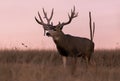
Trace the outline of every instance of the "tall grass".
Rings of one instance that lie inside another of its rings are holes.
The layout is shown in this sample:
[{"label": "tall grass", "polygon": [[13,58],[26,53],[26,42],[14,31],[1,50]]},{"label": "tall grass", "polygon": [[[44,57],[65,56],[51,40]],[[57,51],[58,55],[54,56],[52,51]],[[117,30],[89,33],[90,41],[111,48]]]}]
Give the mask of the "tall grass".
[{"label": "tall grass", "polygon": [[71,75],[70,68],[72,66],[71,63],[71,58],[68,58],[67,67],[68,68],[63,68],[61,56],[59,55],[57,51],[51,50],[1,50],[0,53],[0,81],[119,81],[120,79],[120,50],[96,50],[94,54],[93,55],[93,59],[95,63],[96,64],[92,65],[86,70],[84,59],[82,62],[81,58],[78,59],[77,66],[75,73],[75,75]]}]

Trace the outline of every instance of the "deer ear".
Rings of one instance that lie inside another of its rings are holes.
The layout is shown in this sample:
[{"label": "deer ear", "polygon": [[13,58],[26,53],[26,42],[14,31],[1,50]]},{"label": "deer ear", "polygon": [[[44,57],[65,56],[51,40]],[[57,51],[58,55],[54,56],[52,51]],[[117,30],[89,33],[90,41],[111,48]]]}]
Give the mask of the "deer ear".
[{"label": "deer ear", "polygon": [[58,26],[59,30],[62,30],[63,28],[63,24],[62,26],[60,22],[59,21]]},{"label": "deer ear", "polygon": [[64,29],[63,28],[63,27],[64,26],[60,27],[60,30]]},{"label": "deer ear", "polygon": [[58,30],[62,30],[63,28],[63,26],[58,26],[57,28]]}]

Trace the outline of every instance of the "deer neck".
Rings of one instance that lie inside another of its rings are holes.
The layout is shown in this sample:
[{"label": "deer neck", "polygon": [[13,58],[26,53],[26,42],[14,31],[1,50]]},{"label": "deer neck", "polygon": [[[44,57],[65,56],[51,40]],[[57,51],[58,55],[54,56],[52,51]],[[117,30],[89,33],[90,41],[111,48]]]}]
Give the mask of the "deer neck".
[{"label": "deer neck", "polygon": [[54,42],[57,44],[62,44],[60,43],[64,42],[65,34],[63,32],[57,36],[53,37]]}]

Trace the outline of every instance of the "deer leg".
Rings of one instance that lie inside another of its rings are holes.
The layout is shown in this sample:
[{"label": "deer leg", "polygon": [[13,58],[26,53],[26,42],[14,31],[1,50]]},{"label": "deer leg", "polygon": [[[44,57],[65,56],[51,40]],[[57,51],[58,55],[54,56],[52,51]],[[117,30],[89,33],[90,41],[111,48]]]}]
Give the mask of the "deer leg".
[{"label": "deer leg", "polygon": [[96,65],[95,60],[95,58],[92,53],[91,56],[89,60],[89,61],[91,65]]},{"label": "deer leg", "polygon": [[85,54],[85,58],[86,66],[86,71],[87,71],[89,64],[89,59]]},{"label": "deer leg", "polygon": [[78,57],[74,56],[72,62],[73,60],[72,65],[72,74],[74,74],[76,70],[77,58]]},{"label": "deer leg", "polygon": [[66,66],[67,58],[64,56],[62,56],[63,64],[64,68],[66,68]]}]

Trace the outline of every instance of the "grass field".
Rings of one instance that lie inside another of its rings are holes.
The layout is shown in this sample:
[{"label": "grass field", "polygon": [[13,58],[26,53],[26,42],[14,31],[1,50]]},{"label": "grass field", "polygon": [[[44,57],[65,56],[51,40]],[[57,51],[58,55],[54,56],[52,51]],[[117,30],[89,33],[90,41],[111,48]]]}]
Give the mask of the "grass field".
[{"label": "grass field", "polygon": [[86,69],[84,59],[83,62],[81,58],[78,59],[77,66],[75,73],[75,75],[71,75],[71,68],[70,70],[71,64],[71,58],[68,58],[67,67],[68,68],[63,68],[61,55],[59,55],[57,51],[51,50],[46,51],[46,50],[7,50],[1,50],[0,53],[0,81],[120,81],[120,50],[96,50],[93,56],[93,57],[95,64],[91,65],[88,69]]}]

